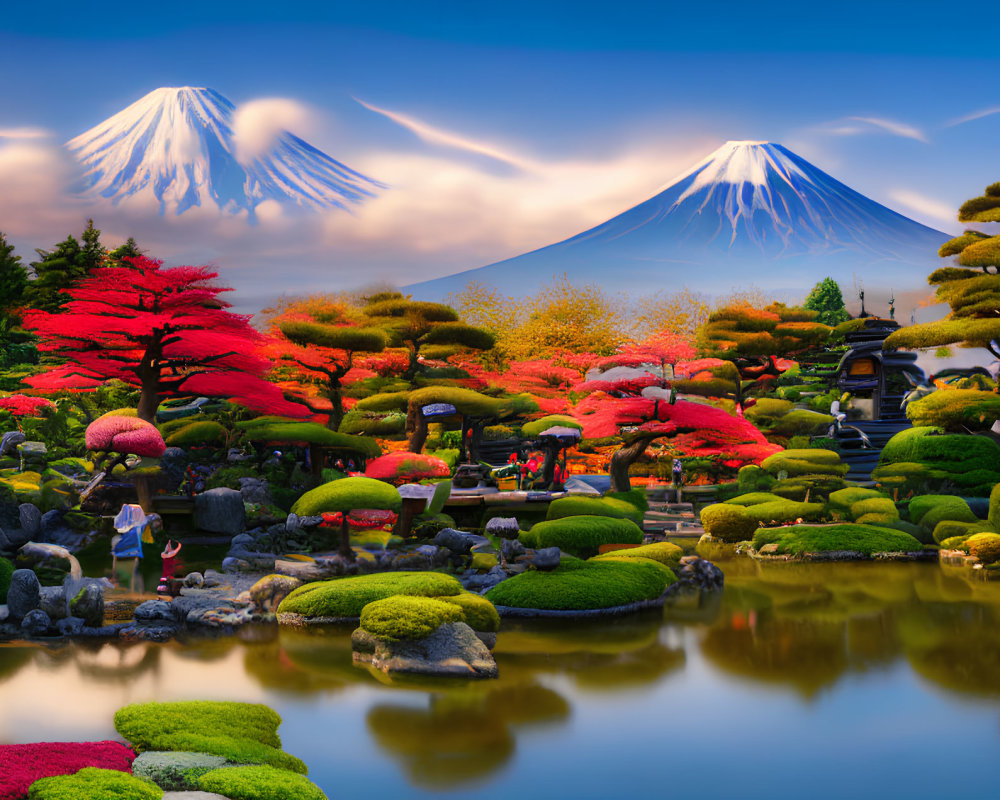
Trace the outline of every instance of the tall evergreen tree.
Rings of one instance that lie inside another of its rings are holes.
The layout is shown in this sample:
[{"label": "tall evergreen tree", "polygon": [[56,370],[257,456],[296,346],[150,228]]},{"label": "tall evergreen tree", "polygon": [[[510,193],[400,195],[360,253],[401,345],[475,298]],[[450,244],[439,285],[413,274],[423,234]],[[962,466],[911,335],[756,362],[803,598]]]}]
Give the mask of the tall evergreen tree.
[{"label": "tall evergreen tree", "polygon": [[108,260],[124,266],[127,264],[124,259],[140,258],[144,253],[139,249],[138,245],[133,237],[129,237],[124,243],[107,254]]},{"label": "tall evergreen tree", "polygon": [[24,295],[28,282],[28,276],[25,268],[22,264],[20,256],[14,255],[14,246],[8,243],[4,234],[0,231],[0,317],[6,318],[12,316],[12,312],[23,304]]},{"label": "tall evergreen tree", "polygon": [[841,290],[838,283],[832,277],[826,277],[814,286],[803,305],[804,308],[818,312],[815,321],[828,326],[833,327],[848,320],[850,316],[846,309]]},{"label": "tall evergreen tree", "polygon": [[93,220],[89,220],[88,225],[82,236],[82,243],[71,235],[51,251],[36,249],[40,259],[30,264],[36,278],[28,285],[25,297],[27,306],[47,311],[56,311],[68,298],[60,291],[70,287],[102,264],[107,251],[100,242],[100,230],[94,228]]}]

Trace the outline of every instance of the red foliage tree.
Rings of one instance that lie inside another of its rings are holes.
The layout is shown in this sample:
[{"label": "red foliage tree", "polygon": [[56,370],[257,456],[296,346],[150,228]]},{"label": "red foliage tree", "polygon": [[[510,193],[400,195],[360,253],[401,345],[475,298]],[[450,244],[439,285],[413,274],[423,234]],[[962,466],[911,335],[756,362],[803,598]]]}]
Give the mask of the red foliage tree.
[{"label": "red foliage tree", "polygon": [[673,370],[679,362],[694,358],[696,350],[686,337],[669,330],[663,330],[651,335],[642,341],[629,343],[620,349],[618,353],[601,359],[598,365],[604,368],[619,366],[628,366],[637,367],[648,364],[658,365],[661,376],[666,377],[665,368],[668,364]]},{"label": "red foliage tree", "polygon": [[164,269],[160,260],[139,257],[126,260],[131,266],[98,268],[65,293],[71,298],[57,315],[38,310],[26,313],[23,325],[41,337],[39,349],[65,362],[27,381],[38,390],[95,389],[109,379],[118,379],[141,389],[137,416],[151,422],[161,401],[169,397],[199,395],[228,398],[254,409],[287,416],[303,417],[304,407],[285,400],[279,389],[262,378],[271,365],[255,353],[262,336],[249,325],[249,317],[228,312],[229,305],[218,296],[229,289],[212,283],[218,274],[205,267],[184,266]]},{"label": "red foliage tree", "polygon": [[42,408],[50,407],[54,408],[55,404],[46,398],[29,396],[19,394],[16,394],[0,398],[0,409],[7,411],[16,417],[23,416],[40,416]]}]

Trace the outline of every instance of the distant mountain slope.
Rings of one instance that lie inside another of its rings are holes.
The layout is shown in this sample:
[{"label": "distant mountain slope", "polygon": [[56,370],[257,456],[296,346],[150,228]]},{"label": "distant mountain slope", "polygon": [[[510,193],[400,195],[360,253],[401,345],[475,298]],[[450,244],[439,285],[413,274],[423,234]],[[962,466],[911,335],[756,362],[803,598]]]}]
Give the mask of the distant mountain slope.
[{"label": "distant mountain slope", "polygon": [[312,210],[347,207],[369,197],[380,184],[333,159],[287,131],[281,132],[271,150],[243,164],[237,157],[232,126],[234,106],[218,92],[205,88],[158,88],[95,127],[68,142],[67,147],[85,169],[80,191],[112,199],[117,203],[141,195],[154,197],[162,213],[181,213],[193,207],[213,205],[228,213],[247,212],[253,222],[257,205],[268,200]]},{"label": "distant mountain slope", "polygon": [[798,287],[805,291],[827,274],[849,287],[854,274],[866,284],[906,287],[924,283],[928,271],[936,266],[938,246],[950,237],[895,212],[858,193],[777,143],[730,141],[690,169],[661,193],[600,225],[561,242],[494,264],[408,287],[419,298],[440,297],[475,280],[520,296],[565,271],[575,283],[599,282],[608,288],[642,291],[686,285],[699,291],[726,292],[733,286],[751,284],[770,289]]}]

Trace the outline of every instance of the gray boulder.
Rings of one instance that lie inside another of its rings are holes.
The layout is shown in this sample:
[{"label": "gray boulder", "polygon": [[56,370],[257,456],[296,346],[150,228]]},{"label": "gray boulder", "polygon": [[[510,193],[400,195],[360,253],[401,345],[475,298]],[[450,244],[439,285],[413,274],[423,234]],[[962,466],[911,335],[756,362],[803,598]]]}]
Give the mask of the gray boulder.
[{"label": "gray boulder", "polygon": [[18,506],[20,527],[25,533],[27,539],[35,539],[41,531],[42,519],[42,514],[38,507],[31,503],[23,503]]},{"label": "gray boulder", "polygon": [[526,552],[524,545],[516,539],[503,539],[501,543],[501,555],[505,561],[512,561]]},{"label": "gray boulder", "polygon": [[46,463],[48,454],[46,445],[42,442],[32,442],[26,441],[16,446],[17,450],[20,455],[20,466],[21,472],[35,467],[44,467]]},{"label": "gray boulder", "polygon": [[711,562],[697,556],[684,556],[680,560],[676,573],[678,580],[676,586],[706,591],[714,591],[721,590],[724,585],[724,574],[718,567]]},{"label": "gray boulder", "polygon": [[51,620],[45,612],[37,608],[28,612],[23,618],[21,622],[21,627],[25,634],[32,636],[40,636],[44,634],[51,628],[52,624]]},{"label": "gray boulder", "polygon": [[556,569],[560,565],[561,553],[560,548],[556,547],[549,547],[536,550],[532,561],[532,565],[535,569],[543,571],[548,571]]},{"label": "gray boulder", "polygon": [[270,504],[272,500],[268,481],[263,479],[248,477],[239,478],[240,490],[244,502],[266,505]]},{"label": "gray boulder", "polygon": [[498,674],[497,666],[490,651],[469,626],[461,621],[442,625],[425,639],[394,641],[381,639],[359,628],[352,635],[353,658],[355,662],[366,663],[389,674],[397,673],[444,677],[495,678]]},{"label": "gray boulder", "polygon": [[134,610],[133,615],[135,621],[140,623],[153,624],[173,623],[177,620],[176,615],[171,602],[160,600],[150,600],[142,603]]},{"label": "gray boulder", "polygon": [[40,584],[37,577],[33,571],[28,569],[20,569],[13,572],[7,598],[9,614],[12,620],[22,620],[30,611],[40,608]]},{"label": "gray boulder", "polygon": [[482,593],[495,586],[504,580],[508,578],[508,573],[498,565],[494,567],[484,574],[480,574],[474,573],[461,577],[460,580],[464,587],[470,591]]},{"label": "gray boulder", "polygon": [[456,554],[469,554],[474,547],[485,544],[490,545],[489,539],[483,536],[451,528],[445,528],[438,533],[433,540],[435,545],[446,548]]},{"label": "gray boulder", "polygon": [[185,476],[185,472],[187,459],[184,450],[178,447],[167,447],[160,458],[160,469],[166,480],[168,491],[175,491],[179,487]]},{"label": "gray boulder", "polygon": [[496,517],[489,520],[486,524],[485,529],[488,534],[500,537],[504,539],[516,540],[520,534],[519,523],[515,517]]},{"label": "gray boulder", "polygon": [[66,597],[63,586],[42,586],[40,589],[40,604],[39,608],[45,612],[53,622],[59,621],[68,615]]},{"label": "gray boulder", "polygon": [[24,443],[26,441],[26,437],[24,433],[20,431],[11,431],[3,434],[0,438],[0,457],[9,454],[13,454],[17,452],[17,445]]},{"label": "gray boulder", "polygon": [[239,491],[226,488],[215,488],[195,496],[195,516],[196,526],[201,530],[233,536],[242,532],[245,526],[245,512],[242,495]]},{"label": "gray boulder", "polygon": [[78,635],[84,630],[84,621],[77,617],[70,616],[56,621],[56,627],[59,633],[64,636],[73,636]]},{"label": "gray boulder", "polygon": [[104,595],[100,586],[95,583],[88,583],[81,588],[78,593],[69,600],[69,609],[70,615],[83,619],[86,626],[95,628],[103,625],[104,617]]}]

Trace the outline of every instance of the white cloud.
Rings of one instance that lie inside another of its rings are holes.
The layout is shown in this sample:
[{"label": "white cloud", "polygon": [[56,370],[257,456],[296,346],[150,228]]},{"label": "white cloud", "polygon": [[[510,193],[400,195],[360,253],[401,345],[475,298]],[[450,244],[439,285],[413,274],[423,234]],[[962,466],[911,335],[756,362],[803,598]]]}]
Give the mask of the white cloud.
[{"label": "white cloud", "polygon": [[31,127],[13,127],[11,128],[0,128],[0,139],[37,139],[46,138],[54,135],[53,132],[43,128]]},{"label": "white cloud", "polygon": [[540,164],[522,156],[506,152],[486,142],[478,142],[463,135],[440,128],[407,115],[378,107],[357,98],[354,98],[360,105],[389,119],[412,132],[425,142],[466,151],[485,156],[518,168],[537,172]]},{"label": "white cloud", "polygon": [[945,123],[945,127],[951,127],[963,124],[997,114],[1000,114],[1000,105],[988,108],[979,110],[960,117],[956,118]]},{"label": "white cloud", "polygon": [[281,133],[288,131],[302,138],[308,138],[317,126],[316,114],[306,106],[294,100],[283,98],[261,98],[242,104],[236,108],[233,117],[233,132],[237,158],[243,163],[248,163],[273,147]]},{"label": "white cloud", "polygon": [[862,135],[880,131],[901,137],[911,139],[925,143],[930,142],[925,134],[917,127],[890,119],[874,117],[851,116],[821,124],[816,127],[817,132],[838,136],[851,136]]},{"label": "white cloud", "polygon": [[954,228],[956,224],[957,210],[945,203],[910,190],[898,189],[889,191],[889,197],[896,203],[904,207],[926,222],[932,223],[935,227]]},{"label": "white cloud", "polygon": [[66,189],[73,177],[73,167],[65,152],[56,145],[30,138],[13,140],[7,143],[0,139],[0,204],[0,223],[11,242],[15,235],[36,236],[54,229],[77,228],[82,208],[68,196]]}]

